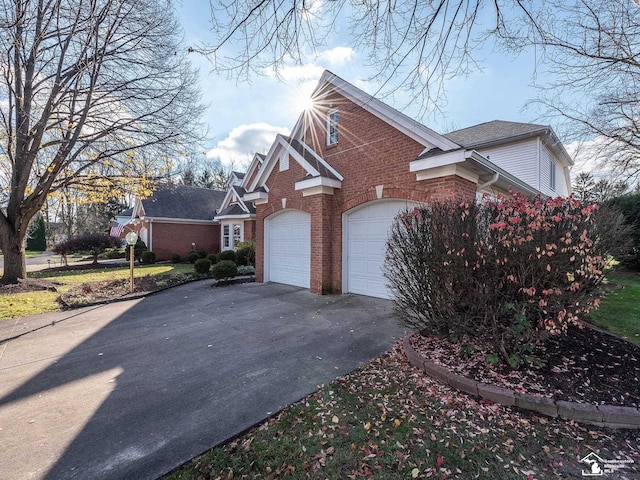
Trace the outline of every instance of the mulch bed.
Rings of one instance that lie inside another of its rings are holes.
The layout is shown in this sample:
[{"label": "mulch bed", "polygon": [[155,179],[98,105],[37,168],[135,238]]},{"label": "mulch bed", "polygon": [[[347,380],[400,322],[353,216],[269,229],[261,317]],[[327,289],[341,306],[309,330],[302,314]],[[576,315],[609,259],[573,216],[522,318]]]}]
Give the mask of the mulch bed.
[{"label": "mulch bed", "polygon": [[190,276],[184,275],[167,274],[165,275],[160,275],[136,277],[134,281],[134,291],[130,292],[130,286],[129,279],[124,279],[96,282],[89,282],[72,289],[60,296],[58,302],[65,308],[74,308],[99,303],[114,301],[138,296],[169,288],[184,283],[190,279]]},{"label": "mulch bed", "polygon": [[491,365],[484,360],[489,352],[476,348],[469,353],[468,343],[461,342],[454,344],[445,339],[415,335],[411,339],[414,349],[424,357],[454,372],[472,379],[525,393],[539,394],[560,400],[589,404],[604,404],[640,407],[640,346],[605,332],[587,326],[583,328],[571,327],[566,335],[552,337],[537,351],[537,355],[545,364],[541,366],[528,366],[519,370],[511,370],[505,364]]}]

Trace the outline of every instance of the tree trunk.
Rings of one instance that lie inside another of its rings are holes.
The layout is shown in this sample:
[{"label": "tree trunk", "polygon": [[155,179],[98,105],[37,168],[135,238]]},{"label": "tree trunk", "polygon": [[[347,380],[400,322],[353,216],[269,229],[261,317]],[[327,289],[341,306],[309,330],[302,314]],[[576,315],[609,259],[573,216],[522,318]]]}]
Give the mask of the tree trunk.
[{"label": "tree trunk", "polygon": [[1,283],[16,283],[19,278],[23,279],[26,278],[25,242],[24,234],[18,233],[9,228],[4,227],[0,235],[2,239],[2,249],[4,257],[4,271]]}]

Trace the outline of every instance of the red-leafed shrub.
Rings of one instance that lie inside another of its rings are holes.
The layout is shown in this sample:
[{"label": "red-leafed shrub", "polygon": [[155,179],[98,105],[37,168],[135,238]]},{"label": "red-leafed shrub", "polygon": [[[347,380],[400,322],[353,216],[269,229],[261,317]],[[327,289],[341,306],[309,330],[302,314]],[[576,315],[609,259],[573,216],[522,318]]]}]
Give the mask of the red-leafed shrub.
[{"label": "red-leafed shrub", "polygon": [[548,335],[564,333],[570,323],[578,324],[581,317],[600,303],[593,293],[603,277],[606,253],[598,248],[597,236],[599,229],[593,217],[598,205],[586,205],[573,198],[528,199],[516,193],[506,197],[475,204],[434,204],[404,212],[396,218],[387,245],[385,274],[395,295],[396,311],[404,322],[425,334],[458,336],[466,335],[487,346],[514,368],[531,359],[529,355]]},{"label": "red-leafed shrub", "polygon": [[93,263],[98,264],[98,255],[110,248],[119,248],[121,245],[121,240],[116,237],[98,233],[90,233],[72,237],[54,246],[52,252],[62,255],[66,255],[70,253],[85,253],[93,256]]}]

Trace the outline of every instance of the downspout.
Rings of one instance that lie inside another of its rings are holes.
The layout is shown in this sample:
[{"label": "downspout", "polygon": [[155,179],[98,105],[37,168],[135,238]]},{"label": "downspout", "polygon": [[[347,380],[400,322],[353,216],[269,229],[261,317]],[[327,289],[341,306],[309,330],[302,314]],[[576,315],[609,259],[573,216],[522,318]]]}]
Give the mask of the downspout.
[{"label": "downspout", "polygon": [[485,188],[495,183],[499,178],[500,174],[497,172],[495,172],[491,179],[485,183],[477,187],[477,192],[481,191]]}]

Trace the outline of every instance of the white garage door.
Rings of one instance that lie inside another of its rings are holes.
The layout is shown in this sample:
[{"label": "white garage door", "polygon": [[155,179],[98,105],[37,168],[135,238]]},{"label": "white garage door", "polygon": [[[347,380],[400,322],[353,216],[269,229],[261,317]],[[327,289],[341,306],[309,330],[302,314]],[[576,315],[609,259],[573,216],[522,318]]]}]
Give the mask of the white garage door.
[{"label": "white garage door", "polygon": [[288,210],[267,219],[265,223],[265,280],[280,283],[309,288],[310,282],[310,215],[304,212],[296,210]]},{"label": "white garage door", "polygon": [[415,203],[403,200],[389,200],[370,203],[357,209],[350,213],[346,214],[345,237],[345,246],[346,258],[343,258],[343,268],[347,268],[342,280],[347,282],[345,291],[380,298],[391,298],[391,293],[386,286],[386,281],[382,270],[385,254],[385,245],[393,219],[401,211],[409,206],[414,207]]}]

